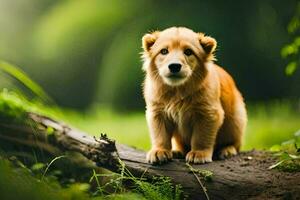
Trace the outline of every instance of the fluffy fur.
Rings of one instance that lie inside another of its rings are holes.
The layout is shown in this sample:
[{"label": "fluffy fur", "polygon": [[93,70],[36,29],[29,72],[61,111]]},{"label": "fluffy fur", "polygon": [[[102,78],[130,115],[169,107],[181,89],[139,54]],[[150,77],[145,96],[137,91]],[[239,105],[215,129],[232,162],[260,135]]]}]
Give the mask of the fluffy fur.
[{"label": "fluffy fur", "polygon": [[[242,96],[236,87],[232,77],[223,69],[214,63],[214,53],[217,45],[216,40],[201,33],[196,33],[189,29],[181,27],[173,27],[160,32],[158,31],[146,34],[142,39],[142,43],[144,51],[142,56],[144,63],[143,68],[146,73],[144,84],[144,96],[146,103],[146,117],[151,137],[152,148],[147,155],[147,160],[152,164],[165,162],[175,157],[185,156],[187,162],[196,163],[200,163],[211,162],[214,151],[222,158],[231,156],[236,154],[240,149],[242,141],[242,136],[246,126],[247,120],[246,111]],[[170,72],[169,65],[173,63],[177,63],[181,65],[180,71],[174,75]]]}]

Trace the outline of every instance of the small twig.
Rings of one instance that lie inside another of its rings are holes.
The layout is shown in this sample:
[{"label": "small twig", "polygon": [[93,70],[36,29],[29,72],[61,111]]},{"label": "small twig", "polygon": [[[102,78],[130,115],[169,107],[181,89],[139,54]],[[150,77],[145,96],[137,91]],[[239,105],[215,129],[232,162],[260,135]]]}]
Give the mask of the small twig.
[{"label": "small twig", "polygon": [[193,174],[197,180],[203,191],[207,200],[211,200],[210,199],[208,195],[206,187],[204,186],[200,179],[195,172],[195,169],[188,163],[185,164],[189,167],[189,169]]}]

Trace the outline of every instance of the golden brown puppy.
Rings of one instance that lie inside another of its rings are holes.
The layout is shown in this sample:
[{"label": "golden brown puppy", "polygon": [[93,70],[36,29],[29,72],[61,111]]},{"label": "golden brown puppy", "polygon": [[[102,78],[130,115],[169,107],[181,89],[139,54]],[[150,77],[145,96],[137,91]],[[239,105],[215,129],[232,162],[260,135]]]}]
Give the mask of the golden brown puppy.
[{"label": "golden brown puppy", "polygon": [[223,69],[214,63],[214,52],[216,48],[216,42],[213,38],[206,36],[202,33],[196,33],[189,29],[181,27],[173,27],[160,32],[157,31],[149,34],[144,35],[142,40],[144,52],[142,57],[144,62],[143,68],[146,73],[144,84],[144,96],[146,103],[146,116],[152,142],[152,148],[147,155],[147,160],[151,163],[161,163],[169,160],[176,155],[185,155],[186,161],[193,163],[200,163],[211,162],[214,151],[218,152],[218,155],[223,158],[237,154],[240,148],[243,134],[247,121],[246,109],[242,97],[230,75]]}]

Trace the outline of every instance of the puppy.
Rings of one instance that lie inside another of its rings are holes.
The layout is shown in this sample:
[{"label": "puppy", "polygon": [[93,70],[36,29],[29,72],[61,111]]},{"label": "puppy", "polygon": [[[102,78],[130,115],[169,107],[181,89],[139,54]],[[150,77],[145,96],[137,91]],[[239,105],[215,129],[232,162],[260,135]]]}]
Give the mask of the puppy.
[{"label": "puppy", "polygon": [[215,59],[214,54],[217,44],[214,38],[206,36],[202,33],[197,33],[187,28],[181,27],[172,27],[160,32],[157,31],[144,35],[142,39],[143,55],[143,69],[145,72],[145,77],[143,90],[146,103],[146,117],[149,130],[151,136],[152,148],[147,155],[147,161],[153,164],[166,162],[174,157],[185,156],[186,161],[192,163],[201,163],[212,162],[212,158],[214,151],[222,158],[230,157],[237,154],[241,148],[242,137],[247,121],[246,111],[243,99],[232,78],[225,70],[213,63]]}]

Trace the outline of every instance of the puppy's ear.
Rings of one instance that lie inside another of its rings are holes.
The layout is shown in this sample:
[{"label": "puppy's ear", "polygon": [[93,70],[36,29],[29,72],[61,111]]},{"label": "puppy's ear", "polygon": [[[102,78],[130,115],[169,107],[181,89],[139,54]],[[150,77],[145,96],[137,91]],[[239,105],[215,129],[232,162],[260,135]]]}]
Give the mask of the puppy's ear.
[{"label": "puppy's ear", "polygon": [[145,52],[149,52],[151,47],[153,46],[158,37],[159,32],[157,31],[154,32],[145,34],[142,39],[142,46]]},{"label": "puppy's ear", "polygon": [[215,39],[211,37],[207,36],[206,37],[204,33],[199,33],[199,41],[203,49],[207,55],[213,55],[213,53],[214,53],[217,46],[217,43]]}]

